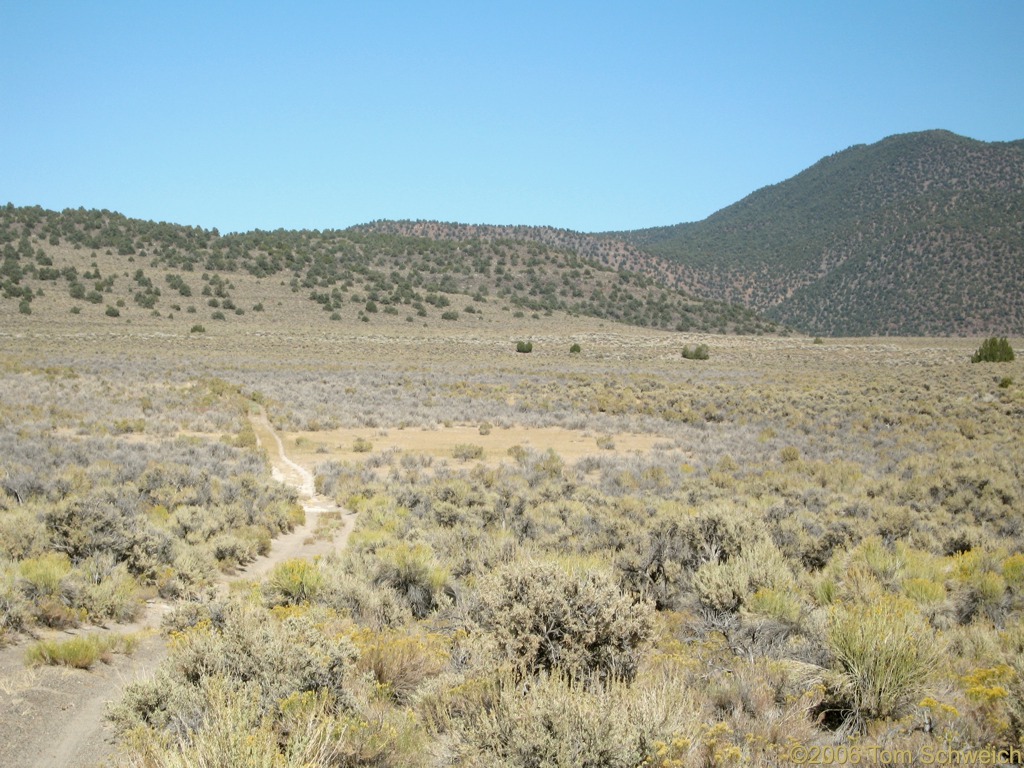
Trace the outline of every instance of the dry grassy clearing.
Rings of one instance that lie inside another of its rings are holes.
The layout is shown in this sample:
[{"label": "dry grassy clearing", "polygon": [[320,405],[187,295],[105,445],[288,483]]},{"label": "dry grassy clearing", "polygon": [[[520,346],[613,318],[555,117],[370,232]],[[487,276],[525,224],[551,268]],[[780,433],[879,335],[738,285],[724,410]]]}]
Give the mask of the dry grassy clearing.
[{"label": "dry grassy clearing", "polygon": [[[554,316],[444,332],[395,321],[314,329],[249,320],[197,336],[140,317],[129,325],[70,324],[53,315],[0,326],[0,429],[4,433],[0,605],[9,639],[34,626],[127,610],[152,590],[175,590],[195,601],[166,620],[175,637],[167,664],[112,711],[128,765],[576,765],[637,766],[773,765],[796,746],[874,745],[923,751],[947,742],[957,749],[1017,745],[1024,734],[1024,376],[1021,364],[970,364],[977,340],[828,340],[685,336]],[[258,589],[223,598],[203,592],[218,570],[238,567],[282,529],[293,500],[274,484],[246,425],[254,402],[265,409],[295,461],[314,471],[316,491],[361,513],[344,555],[275,569]],[[116,509],[134,523],[104,544],[70,543],[60,513]],[[683,344],[708,343],[709,361],[683,360]],[[524,337],[535,343],[530,355],[514,351]]]},{"label": "dry grassy clearing", "polygon": [[[497,429],[482,421],[483,426],[455,424],[430,428],[371,429],[367,428],[339,429],[317,432],[304,431],[288,435],[291,451],[307,463],[319,462],[329,458],[357,458],[360,452],[411,453],[436,459],[479,460],[493,467],[508,458],[510,449],[517,447],[543,452],[550,450],[557,452],[565,460],[576,461],[586,456],[596,456],[607,450],[626,454],[650,451],[659,441],[658,436],[638,434],[599,435],[556,427],[522,427],[511,425]],[[472,447],[478,447],[481,455],[465,456],[476,453]]]}]

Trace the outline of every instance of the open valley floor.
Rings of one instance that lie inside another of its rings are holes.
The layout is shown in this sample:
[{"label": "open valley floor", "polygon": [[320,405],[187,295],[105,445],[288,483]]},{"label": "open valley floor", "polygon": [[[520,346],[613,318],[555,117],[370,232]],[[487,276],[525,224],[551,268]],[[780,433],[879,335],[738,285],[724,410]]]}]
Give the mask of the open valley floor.
[{"label": "open valley floor", "polygon": [[[777,765],[828,749],[904,750],[920,759],[941,747],[960,752],[1017,745],[1024,734],[1024,382],[1020,363],[971,363],[978,339],[849,339],[671,333],[558,314],[467,328],[398,322],[220,324],[195,334],[157,319],[123,323],[5,318],[0,330],[0,627],[5,762],[13,766],[95,765],[103,759],[126,766]],[[694,345],[707,345],[707,360],[683,357]]]}]

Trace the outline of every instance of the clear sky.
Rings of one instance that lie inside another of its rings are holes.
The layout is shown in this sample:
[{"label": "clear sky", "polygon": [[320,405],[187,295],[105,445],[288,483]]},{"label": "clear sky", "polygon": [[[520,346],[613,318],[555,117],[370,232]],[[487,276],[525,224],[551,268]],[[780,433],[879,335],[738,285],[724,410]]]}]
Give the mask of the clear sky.
[{"label": "clear sky", "polygon": [[384,217],[477,223],[550,225],[585,231],[639,228],[698,220],[763,186],[784,180],[828,154],[897,133],[939,128],[990,142],[1024,138],[1024,1],[860,0],[653,2],[454,0],[335,2],[197,2],[0,0],[0,204],[105,208],[136,217],[238,231],[260,228],[340,228]]}]

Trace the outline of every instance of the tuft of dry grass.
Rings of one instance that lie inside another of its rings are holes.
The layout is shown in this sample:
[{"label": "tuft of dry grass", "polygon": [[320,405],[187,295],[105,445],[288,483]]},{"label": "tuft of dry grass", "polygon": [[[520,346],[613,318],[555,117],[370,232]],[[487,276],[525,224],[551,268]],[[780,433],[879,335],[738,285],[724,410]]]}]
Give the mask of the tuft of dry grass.
[{"label": "tuft of dry grass", "polygon": [[861,732],[870,720],[900,719],[922,698],[943,654],[941,644],[910,602],[899,598],[887,597],[874,602],[833,608],[828,619],[827,640],[835,664],[834,692],[851,727]]},{"label": "tuft of dry grass", "polygon": [[31,645],[26,652],[26,660],[31,665],[57,665],[89,670],[98,660],[108,664],[113,653],[131,654],[138,645],[138,637],[133,634],[105,634],[94,633],[75,636],[66,640],[42,640]]}]

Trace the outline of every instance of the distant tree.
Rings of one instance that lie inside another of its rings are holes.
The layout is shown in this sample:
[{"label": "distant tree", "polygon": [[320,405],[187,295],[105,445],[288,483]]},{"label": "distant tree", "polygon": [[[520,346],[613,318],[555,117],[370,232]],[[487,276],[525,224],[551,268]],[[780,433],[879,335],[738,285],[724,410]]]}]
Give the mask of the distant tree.
[{"label": "distant tree", "polygon": [[533,348],[532,342],[517,341],[516,351],[519,353],[531,353]]},{"label": "distant tree", "polygon": [[990,337],[984,340],[980,348],[972,357],[972,363],[985,362],[1011,362],[1015,358],[1013,350],[1006,337]]}]

